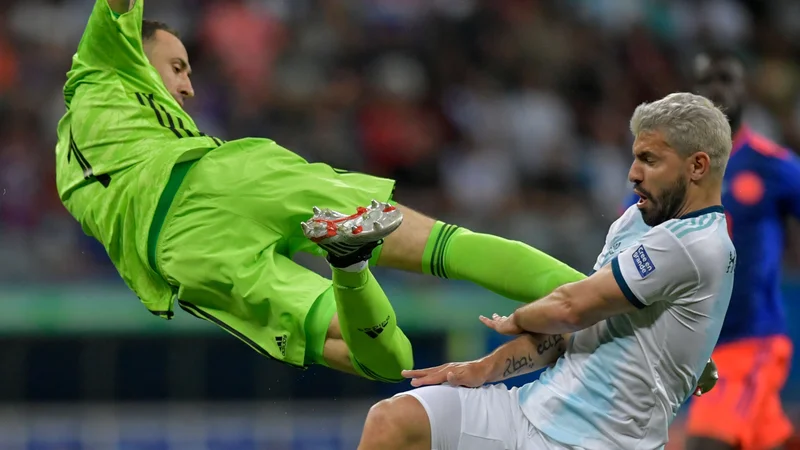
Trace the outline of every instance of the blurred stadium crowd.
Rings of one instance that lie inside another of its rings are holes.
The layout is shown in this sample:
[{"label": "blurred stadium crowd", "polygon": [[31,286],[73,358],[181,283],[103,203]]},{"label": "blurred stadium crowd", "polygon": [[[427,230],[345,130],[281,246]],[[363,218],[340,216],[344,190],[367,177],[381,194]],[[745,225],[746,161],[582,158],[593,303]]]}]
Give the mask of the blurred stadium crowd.
[{"label": "blurred stadium crowd", "polygon": [[[752,70],[753,104],[745,116],[755,129],[795,149],[800,148],[800,3],[793,0],[750,1],[714,0],[232,0],[147,0],[146,17],[167,22],[181,33],[190,53],[196,97],[187,106],[202,129],[226,139],[248,136],[266,136],[311,160],[327,162],[337,167],[393,177],[399,181],[397,200],[456,223],[525,241],[583,270],[588,270],[628,188],[626,176],[631,157],[627,119],[638,103],[692,87],[686,82],[691,57],[699,47],[720,42],[741,48]],[[101,248],[84,235],[60,204],[55,191],[53,153],[56,123],[64,109],[60,88],[94,0],[5,0],[0,5],[0,281],[72,281],[115,276]]]}]

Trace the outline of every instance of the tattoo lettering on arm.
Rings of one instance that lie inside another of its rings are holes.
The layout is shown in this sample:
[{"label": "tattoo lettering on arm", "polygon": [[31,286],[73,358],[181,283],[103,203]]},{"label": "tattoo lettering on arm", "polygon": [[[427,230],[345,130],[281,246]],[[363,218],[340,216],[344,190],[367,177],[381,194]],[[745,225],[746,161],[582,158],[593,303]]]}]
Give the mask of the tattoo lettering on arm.
[{"label": "tattoo lettering on arm", "polygon": [[543,355],[546,352],[558,346],[559,348],[564,347],[557,345],[565,340],[562,335],[558,334],[559,335],[555,335],[547,336],[537,347],[537,351],[539,355]]},{"label": "tattoo lettering on arm", "polygon": [[493,381],[497,381],[530,373],[554,364],[565,352],[569,336],[560,335],[524,334],[516,339],[505,344],[496,350],[489,358],[496,358],[492,364],[495,368],[492,376],[488,377]]},{"label": "tattoo lettering on arm", "polygon": [[506,368],[503,374],[505,377],[509,377],[519,373],[525,370],[529,370],[535,368],[537,364],[531,354],[528,355],[520,357],[513,356],[506,360]]}]

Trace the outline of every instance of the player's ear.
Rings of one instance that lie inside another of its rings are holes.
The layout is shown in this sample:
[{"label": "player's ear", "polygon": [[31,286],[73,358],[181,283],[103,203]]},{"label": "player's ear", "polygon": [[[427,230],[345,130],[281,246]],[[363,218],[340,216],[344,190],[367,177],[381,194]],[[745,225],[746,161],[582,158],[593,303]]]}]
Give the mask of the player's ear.
[{"label": "player's ear", "polygon": [[711,163],[709,155],[704,152],[696,152],[688,158],[687,162],[689,167],[689,174],[692,181],[698,181],[709,174],[711,169]]}]

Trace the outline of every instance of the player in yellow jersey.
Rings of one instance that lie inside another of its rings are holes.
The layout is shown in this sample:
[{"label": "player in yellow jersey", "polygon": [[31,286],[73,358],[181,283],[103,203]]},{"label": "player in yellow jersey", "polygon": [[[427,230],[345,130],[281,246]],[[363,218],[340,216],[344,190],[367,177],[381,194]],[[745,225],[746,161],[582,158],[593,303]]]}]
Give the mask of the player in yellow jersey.
[{"label": "player in yellow jersey", "polygon": [[[268,139],[247,138],[226,142],[202,133],[181,106],[194,95],[188,54],[176,33],[163,24],[143,20],[144,0],[96,0],[64,88],[67,112],[58,125],[57,184],[61,200],[85,231],[103,244],[120,275],[151,312],[165,318],[171,317],[175,300],[190,313],[217,324],[263,354],[299,368],[315,363],[381,381],[401,381],[401,371],[413,365],[411,346],[398,326],[390,303],[366,267],[370,263],[447,278],[469,280],[509,298],[528,302],[542,297],[558,286],[584,278],[581,273],[526,245],[438,222],[391,201],[395,181],[336,169],[324,164],[312,164]],[[291,258],[297,251],[327,256],[334,270],[330,281],[294,263]],[[354,211],[358,205],[370,205],[345,221],[329,210]],[[319,223],[326,229],[331,221],[333,235],[318,235]],[[311,217],[313,205],[326,209]]]}]

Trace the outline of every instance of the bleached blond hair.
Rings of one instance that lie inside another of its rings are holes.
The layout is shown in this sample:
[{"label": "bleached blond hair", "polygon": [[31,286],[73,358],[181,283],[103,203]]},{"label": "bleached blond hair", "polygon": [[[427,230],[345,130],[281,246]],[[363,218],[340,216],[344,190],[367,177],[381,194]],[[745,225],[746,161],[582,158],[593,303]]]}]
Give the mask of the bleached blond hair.
[{"label": "bleached blond hair", "polygon": [[732,147],[732,135],[730,125],[724,113],[705,97],[689,93],[673,93],[659,100],[649,103],[643,103],[636,108],[630,121],[630,129],[634,137],[644,132],[659,131],[663,133],[668,145],[682,156],[687,157],[697,152],[705,152],[710,157],[711,172],[719,176],[723,176]]}]

